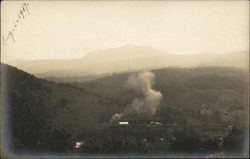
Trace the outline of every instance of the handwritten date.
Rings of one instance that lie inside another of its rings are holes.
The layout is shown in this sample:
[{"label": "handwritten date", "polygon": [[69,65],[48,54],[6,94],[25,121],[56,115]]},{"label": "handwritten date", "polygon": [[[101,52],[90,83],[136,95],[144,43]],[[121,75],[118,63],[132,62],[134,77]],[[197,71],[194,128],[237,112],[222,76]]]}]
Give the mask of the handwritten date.
[{"label": "handwritten date", "polygon": [[5,38],[6,37],[1,38],[3,39],[3,45],[6,45],[10,38],[14,43],[16,40],[14,34],[14,33],[18,26],[19,23],[23,18],[24,20],[27,15],[30,15],[29,6],[30,6],[29,3],[24,2],[21,7],[21,8],[18,13],[18,18],[14,21],[14,25],[10,31],[9,30],[7,37]]}]

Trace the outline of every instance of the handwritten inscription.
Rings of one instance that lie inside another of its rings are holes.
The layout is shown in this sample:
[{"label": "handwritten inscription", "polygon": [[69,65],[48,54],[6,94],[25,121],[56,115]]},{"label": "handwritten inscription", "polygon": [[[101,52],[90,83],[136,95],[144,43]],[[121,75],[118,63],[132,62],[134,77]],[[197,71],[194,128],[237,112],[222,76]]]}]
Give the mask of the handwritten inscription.
[{"label": "handwritten inscription", "polygon": [[6,45],[10,38],[14,43],[16,40],[14,34],[15,30],[17,29],[18,25],[22,19],[25,19],[26,15],[30,15],[29,7],[29,3],[24,2],[22,5],[20,10],[19,10],[17,19],[14,21],[14,25],[10,31],[9,30],[7,37],[5,38],[6,37],[2,37],[3,41],[3,45]]}]

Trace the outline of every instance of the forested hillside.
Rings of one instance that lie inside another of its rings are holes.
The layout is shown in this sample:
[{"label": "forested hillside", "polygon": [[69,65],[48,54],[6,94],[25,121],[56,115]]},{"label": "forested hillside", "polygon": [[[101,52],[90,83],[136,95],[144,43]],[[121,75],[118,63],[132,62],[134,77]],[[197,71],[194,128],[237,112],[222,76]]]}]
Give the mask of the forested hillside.
[{"label": "forested hillside", "polygon": [[[2,92],[1,100],[8,104],[4,105],[4,106],[9,114],[9,127],[12,133],[13,150],[17,151],[34,150],[44,151],[48,150],[53,151],[68,151],[73,148],[73,144],[71,140],[74,134],[71,129],[67,129],[75,122],[80,125],[91,125],[91,123],[99,123],[99,111],[105,112],[106,107],[101,105],[95,104],[95,101],[103,101],[97,96],[89,93],[77,88],[67,85],[51,82],[37,78],[34,76],[17,69],[9,65],[1,64],[1,70]],[[105,102],[111,102],[106,99]],[[111,107],[107,108],[111,110]],[[74,129],[80,129],[78,127]]]},{"label": "forested hillside", "polygon": [[[247,118],[246,114],[244,112],[247,108],[248,86],[248,75],[247,70],[227,67],[199,67],[195,68],[170,68],[154,70],[155,76],[155,89],[160,91],[163,96],[159,112],[166,113],[161,117],[168,118],[165,122],[173,123],[178,122],[178,115],[173,115],[172,111],[176,110],[182,120],[183,113],[187,113],[187,120],[191,117],[200,120],[206,120],[201,118],[201,113],[204,109],[208,115],[207,119],[210,123],[214,121],[210,120],[212,116],[216,116],[216,118],[220,118],[220,120],[213,119],[217,122],[221,122],[223,121],[227,123],[234,122],[240,122],[238,118],[243,121]],[[80,83],[75,83],[73,84],[86,90],[97,94],[103,97],[111,98],[125,106],[131,104],[136,94],[127,87],[126,82],[130,73],[126,73],[122,74],[116,74],[112,76],[88,82]],[[237,115],[237,120],[232,118]]]},{"label": "forested hillside", "polygon": [[[248,74],[246,70],[226,67],[173,68],[169,68],[154,70],[155,76],[155,80],[154,89],[160,91],[163,97],[159,107],[154,117],[148,117],[148,120],[160,119],[161,123],[183,127],[178,129],[165,127],[137,128],[132,126],[131,129],[125,128],[109,128],[109,121],[114,114],[121,112],[130,105],[134,98],[141,95],[128,88],[126,83],[131,73],[114,74],[111,76],[102,78],[88,82],[65,84],[50,82],[36,77],[23,71],[8,65],[1,64],[1,78],[3,90],[1,100],[8,104],[3,106],[9,110],[9,125],[11,130],[12,147],[15,152],[37,151],[42,152],[46,151],[55,152],[73,152],[75,142],[78,140],[83,140],[87,143],[79,152],[114,152],[118,153],[133,152],[151,153],[173,151],[200,151],[200,144],[208,150],[217,150],[218,146],[217,140],[213,139],[213,136],[220,136],[224,128],[216,130],[209,129],[204,132],[200,130],[192,129],[192,126],[199,126],[204,127],[212,125],[229,125],[235,127],[230,136],[225,138],[224,148],[230,150],[239,148],[242,138],[240,137],[248,117]],[[204,143],[200,141],[200,134],[208,136],[208,141]],[[198,144],[191,150],[182,143],[188,144],[192,140],[192,144]],[[126,145],[120,145],[121,141]],[[158,141],[164,139],[164,142]]]}]

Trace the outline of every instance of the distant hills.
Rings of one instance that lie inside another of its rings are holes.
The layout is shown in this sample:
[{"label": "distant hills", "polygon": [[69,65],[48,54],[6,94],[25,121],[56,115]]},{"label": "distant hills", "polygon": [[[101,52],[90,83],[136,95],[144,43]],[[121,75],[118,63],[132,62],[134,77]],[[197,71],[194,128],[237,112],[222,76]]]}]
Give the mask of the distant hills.
[{"label": "distant hills", "polygon": [[208,53],[194,54],[168,54],[154,48],[147,46],[125,45],[126,46],[111,49],[92,52],[83,57],[78,59],[56,60],[18,60],[10,62],[8,64],[15,66],[28,72],[34,74],[39,77],[45,78],[49,78],[53,80],[57,80],[54,78],[69,78],[64,80],[73,81],[79,77],[84,77],[85,75],[89,79],[96,78],[90,76],[95,76],[97,75],[102,77],[106,74],[111,74],[119,72],[126,72],[145,69],[155,69],[167,67],[185,67],[208,66],[226,66],[246,68],[248,67],[248,52],[244,51],[233,52],[225,54],[212,54]]}]

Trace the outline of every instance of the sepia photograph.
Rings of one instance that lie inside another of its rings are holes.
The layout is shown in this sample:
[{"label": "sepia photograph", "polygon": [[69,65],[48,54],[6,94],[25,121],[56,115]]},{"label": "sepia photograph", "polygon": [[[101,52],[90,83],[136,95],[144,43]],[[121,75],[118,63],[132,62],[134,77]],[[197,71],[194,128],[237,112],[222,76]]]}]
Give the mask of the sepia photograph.
[{"label": "sepia photograph", "polygon": [[44,159],[63,158],[67,159],[82,158],[235,158],[249,158],[249,1],[245,0],[236,1],[232,0],[195,1],[183,0],[164,1],[138,0],[98,1],[77,0],[49,1],[44,0],[14,1],[3,0],[1,4],[1,105],[0,109],[1,133],[1,159]]}]

